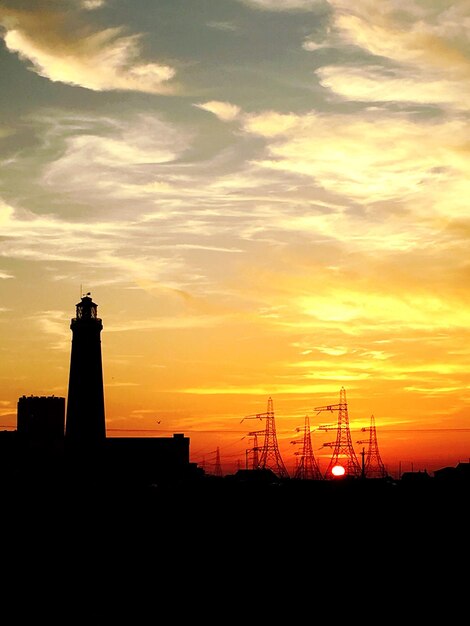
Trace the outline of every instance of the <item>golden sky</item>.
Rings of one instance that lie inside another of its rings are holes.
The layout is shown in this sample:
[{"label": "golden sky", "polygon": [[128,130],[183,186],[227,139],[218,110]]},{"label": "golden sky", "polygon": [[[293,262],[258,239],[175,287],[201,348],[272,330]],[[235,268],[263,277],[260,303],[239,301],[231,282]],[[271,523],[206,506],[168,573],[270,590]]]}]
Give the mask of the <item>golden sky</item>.
[{"label": "golden sky", "polygon": [[310,415],[313,447],[323,470],[332,451],[322,446],[335,435],[317,430],[333,416],[315,413],[314,407],[339,402],[340,387],[346,388],[353,442],[364,439],[363,429],[374,414],[381,454],[388,469],[434,469],[470,458],[470,340],[469,183],[470,8],[467,0],[356,0],[49,0],[5,0],[0,8],[1,63],[0,138],[0,414],[3,427],[14,428],[19,395],[67,395],[71,335],[69,323],[81,294],[90,290],[103,320],[102,343],[108,435],[166,436],[181,431],[191,438],[191,460],[213,467],[217,446],[226,472],[244,464],[252,430],[261,422],[241,422],[244,416],[264,412],[272,396],[280,451],[289,470],[295,466],[297,430]]}]

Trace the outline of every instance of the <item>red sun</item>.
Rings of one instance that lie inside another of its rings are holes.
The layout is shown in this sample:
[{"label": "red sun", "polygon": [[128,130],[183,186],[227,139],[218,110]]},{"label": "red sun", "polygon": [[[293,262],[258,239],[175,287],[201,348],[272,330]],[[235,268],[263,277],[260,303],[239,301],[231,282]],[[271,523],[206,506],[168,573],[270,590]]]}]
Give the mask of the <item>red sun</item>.
[{"label": "red sun", "polygon": [[335,465],[331,470],[332,475],[336,477],[344,476],[345,474],[345,469],[343,466],[339,465]]}]

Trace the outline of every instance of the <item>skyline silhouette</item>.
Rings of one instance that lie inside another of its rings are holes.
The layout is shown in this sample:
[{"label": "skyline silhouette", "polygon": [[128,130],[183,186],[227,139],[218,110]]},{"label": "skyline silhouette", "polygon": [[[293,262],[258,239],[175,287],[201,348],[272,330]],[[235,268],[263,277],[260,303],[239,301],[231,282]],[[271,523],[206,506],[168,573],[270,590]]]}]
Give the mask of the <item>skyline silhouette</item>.
[{"label": "skyline silhouette", "polygon": [[0,0],[0,491],[4,614],[14,622],[146,623],[157,618],[159,599],[195,599],[188,611],[195,622],[212,589],[223,585],[232,606],[241,606],[242,571],[246,620],[252,581],[266,596],[264,619],[303,592],[303,585],[341,595],[357,589],[371,598],[420,598],[419,588],[452,585],[454,598],[466,545],[470,478],[470,244],[468,123],[470,64],[468,0],[355,0]]},{"label": "skyline silhouette", "polygon": [[339,389],[346,388],[353,447],[375,416],[381,458],[390,474],[416,469],[431,471],[467,460],[470,446],[470,309],[468,293],[468,158],[465,90],[470,62],[462,28],[470,12],[465,1],[434,3],[412,0],[397,11],[390,1],[373,10],[367,1],[346,4],[343,0],[192,0],[183,11],[184,2],[81,0],[66,2],[4,0],[0,7],[0,80],[6,97],[0,101],[2,172],[0,199],[0,424],[15,429],[17,399],[23,395],[67,396],[70,304],[89,291],[97,295],[106,323],[103,351],[107,433],[112,436],[169,436],[178,431],[190,435],[193,460],[214,463],[218,447],[225,472],[244,464],[247,431],[241,417],[265,411],[269,396],[275,405],[277,444],[289,474],[295,471],[293,436],[309,415],[314,455],[323,473],[331,455],[313,407],[338,402]]},{"label": "skyline silhouette", "polygon": [[[76,315],[71,321],[72,340],[70,355],[70,370],[67,404],[65,398],[43,396],[39,397],[23,395],[18,401],[17,422],[18,444],[11,437],[9,442],[32,450],[31,444],[53,458],[57,453],[57,442],[63,440],[65,458],[73,453],[81,467],[92,462],[96,456],[99,465],[110,462],[118,473],[125,467],[136,466],[131,475],[152,474],[152,465],[161,467],[155,475],[167,473],[162,468],[166,463],[176,475],[182,471],[178,466],[190,466],[190,439],[182,434],[173,434],[173,439],[161,437],[108,437],[106,431],[103,370],[101,350],[101,334],[103,323],[97,312],[98,305],[92,300],[91,293],[87,292],[76,305]],[[252,420],[264,422],[264,427],[247,433],[247,437],[253,439],[253,447],[245,447],[245,460],[244,475],[248,476],[250,472],[271,474],[278,480],[303,480],[314,481],[348,479],[393,479],[392,473],[387,471],[379,450],[375,416],[371,415],[369,427],[362,427],[361,432],[369,432],[369,441],[359,440],[356,444],[368,444],[367,454],[363,447],[360,464],[354,448],[349,421],[349,414],[345,387],[340,388],[339,403],[314,407],[317,416],[325,412],[338,415],[337,422],[318,426],[319,431],[336,433],[335,440],[322,445],[320,449],[327,447],[333,449],[326,469],[322,471],[312,447],[312,433],[309,416],[305,417],[304,427],[295,429],[304,433],[302,451],[293,453],[297,460],[294,468],[290,473],[284,462],[277,438],[273,399],[269,396],[266,412],[243,416],[240,425]],[[241,461],[237,460],[237,472],[223,472],[219,445],[217,446],[212,471],[206,467],[206,454],[201,462],[192,462],[193,473],[198,466],[203,474],[220,478],[232,474],[240,475]],[[448,476],[465,465],[459,462],[456,467],[438,468],[437,475]],[[413,476],[415,472],[412,462],[410,471],[402,471],[401,465],[396,479]],[[431,476],[426,469],[417,471],[418,478]],[[176,445],[184,440],[187,450],[177,450]],[[291,444],[300,443],[294,439]]]},{"label": "skyline silhouette", "polygon": [[101,525],[115,527],[117,518],[122,535],[119,547],[133,537],[132,525],[124,525],[127,519],[139,526],[139,536],[162,532],[178,542],[188,529],[192,532],[200,526],[202,534],[208,530],[208,522],[216,517],[222,524],[225,544],[227,529],[240,536],[239,524],[261,521],[261,529],[282,526],[275,540],[276,547],[293,532],[300,516],[310,524],[313,511],[315,520],[323,510],[339,525],[346,518],[349,533],[363,518],[385,513],[386,523],[381,523],[382,541],[388,542],[393,533],[392,523],[406,516],[411,528],[421,520],[435,523],[440,515],[460,518],[465,507],[470,486],[470,462],[442,468],[431,475],[426,471],[404,472],[396,479],[389,475],[375,475],[380,459],[374,417],[370,421],[368,454],[362,453],[362,467],[353,452],[345,388],[340,389],[340,403],[315,407],[317,414],[338,412],[336,441],[331,444],[333,451],[327,471],[321,475],[312,447],[309,419],[305,417],[299,471],[289,475],[279,450],[273,399],[269,397],[266,412],[246,415],[240,420],[241,424],[264,422],[264,429],[248,432],[254,447],[246,449],[246,466],[231,473],[222,470],[220,448],[216,447],[214,472],[191,461],[191,439],[183,433],[174,433],[172,437],[113,437],[106,434],[101,348],[102,319],[97,317],[97,305],[87,292],[76,306],[77,316],[71,320],[70,379],[68,398],[24,395],[18,400],[17,430],[0,432],[0,501],[8,512],[8,525],[19,528],[23,517],[30,518],[32,510],[40,509],[42,522],[48,524],[67,515],[75,521],[63,545],[74,541],[76,521],[90,520],[88,543],[100,550]]},{"label": "skyline silhouette", "polygon": [[[91,292],[87,292],[77,305],[77,316],[71,320],[72,335],[77,331],[77,324],[90,322],[82,320],[80,311],[88,301],[92,305],[89,313],[90,321],[99,325],[95,351],[98,356],[96,375],[97,387],[90,397],[96,396],[101,416],[99,430],[103,437],[107,432],[109,436],[126,437],[150,437],[170,435],[181,430],[197,440],[197,445],[191,448],[191,459],[195,464],[217,467],[216,459],[210,460],[212,443],[217,442],[216,447],[227,473],[233,473],[237,467],[255,467],[254,458],[248,464],[248,453],[253,451],[246,448],[244,441],[245,437],[259,437],[264,439],[265,446],[258,441],[254,445],[260,454],[274,456],[277,473],[294,476],[297,471],[297,454],[289,445],[298,427],[282,428],[287,419],[291,425],[295,416],[281,416],[276,411],[277,423],[281,426],[282,437],[279,441],[274,427],[274,435],[265,429],[249,433],[243,429],[243,423],[247,416],[241,419],[220,416],[229,427],[221,426],[219,430],[201,431],[193,426],[187,428],[185,424],[169,420],[167,424],[165,418],[151,420],[156,428],[114,428],[105,421],[104,390],[107,386],[102,369],[100,336],[103,321],[96,314],[97,305],[91,300]],[[398,479],[403,472],[412,471],[432,472],[447,466],[453,466],[469,459],[466,433],[470,433],[470,428],[419,428],[415,429],[384,427],[379,425],[374,424],[376,445],[379,432],[381,445],[392,433],[400,439],[408,438],[408,458],[396,453],[391,459],[385,444],[385,454],[376,450],[373,454],[380,456],[381,472]],[[315,462],[322,477],[328,475],[333,464],[342,456],[351,474],[351,467],[355,467],[354,472],[357,476],[362,472],[358,458],[361,453],[353,444],[354,434],[370,431],[370,425],[361,420],[354,430],[351,425],[345,387],[341,385],[339,402],[321,406],[315,406],[305,413],[315,424],[309,428]],[[441,443],[440,459],[421,460],[419,453],[420,440],[427,435],[435,436]],[[74,373],[73,358],[70,369],[69,391],[82,401],[85,407],[89,402],[81,387],[85,384],[89,375],[85,367],[83,374]],[[441,446],[443,437],[447,433],[457,433],[463,454],[457,455]],[[266,413],[257,413],[247,417],[262,420],[270,414],[272,419],[267,421],[267,425],[274,423],[273,399],[269,395],[267,404],[271,407]],[[321,414],[324,410],[332,413],[338,409],[338,422],[324,425]],[[337,441],[325,443],[322,433],[335,432]],[[77,352],[77,364],[80,359],[72,336],[72,355]],[[14,430],[14,424],[7,425],[3,424],[0,428]],[[347,424],[347,429],[341,428],[340,423]],[[331,454],[325,452],[324,448],[331,448]],[[267,439],[272,439],[270,445],[266,445]],[[23,397],[28,392],[23,388]],[[158,408],[154,412],[160,417]],[[86,348],[85,356],[91,348]],[[175,426],[169,429],[172,422]]]}]

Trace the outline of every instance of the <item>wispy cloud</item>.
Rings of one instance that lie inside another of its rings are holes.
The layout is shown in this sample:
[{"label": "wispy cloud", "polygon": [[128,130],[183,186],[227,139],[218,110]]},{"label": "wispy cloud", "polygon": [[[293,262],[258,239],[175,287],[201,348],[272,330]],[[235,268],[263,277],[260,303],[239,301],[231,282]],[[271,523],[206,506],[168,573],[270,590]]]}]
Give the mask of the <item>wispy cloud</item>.
[{"label": "wispy cloud", "polygon": [[308,51],[314,51],[319,50],[324,48],[328,45],[324,43],[319,43],[312,40],[307,40],[302,44],[302,48]]},{"label": "wispy cloud", "polygon": [[[0,224],[5,235],[1,253],[4,257],[53,262],[64,261],[85,265],[91,256],[104,284],[129,279],[150,291],[153,284],[167,284],[185,290],[187,282],[207,293],[217,288],[234,293],[226,283],[248,263],[251,268],[270,263],[273,275],[261,274],[263,282],[288,290],[291,305],[308,280],[300,268],[315,265],[318,275],[335,282],[341,275],[345,250],[358,255],[358,272],[367,255],[363,250],[407,254],[407,271],[425,263],[436,279],[450,268],[433,261],[451,242],[455,250],[453,276],[464,278],[454,270],[468,244],[469,229],[464,227],[468,186],[464,121],[430,122],[408,119],[379,109],[367,111],[353,119],[343,114],[280,114],[269,110],[249,115],[240,111],[243,143],[253,137],[262,139],[249,164],[235,144],[227,168],[225,152],[211,154],[209,159],[185,159],[186,154],[197,149],[196,137],[153,115],[145,114],[120,118],[55,115],[35,119],[41,125],[44,150],[54,146],[55,160],[47,162],[35,183],[53,199],[47,212],[38,213],[6,202],[0,205]],[[332,314],[332,320],[362,319],[362,313],[357,307],[329,309],[326,302],[314,306],[316,318],[308,313],[309,303],[296,300],[299,323],[309,330]],[[275,307],[269,321],[290,324],[276,300],[267,295],[270,289],[255,281],[251,295],[268,311]],[[30,151],[23,164],[19,154],[15,168],[23,167],[31,179],[33,159]],[[219,264],[213,261],[222,252],[225,278],[220,286]],[[297,268],[297,276],[283,275],[284,262]],[[387,271],[389,281],[397,271],[392,265]],[[72,199],[73,211],[63,209]],[[396,314],[406,320],[407,309]],[[360,290],[350,298],[361,300]],[[462,219],[458,229],[452,219]],[[328,293],[333,302],[340,296]],[[427,261],[418,261],[423,253]]]},{"label": "wispy cloud", "polygon": [[420,395],[433,397],[443,395],[448,395],[450,394],[455,395],[455,393],[467,393],[470,389],[470,385],[462,385],[464,386],[446,387],[429,387],[405,386],[404,391],[410,392],[419,393]]},{"label": "wispy cloud", "polygon": [[[184,12],[181,2],[115,2],[111,0],[2,0],[0,14],[6,89],[1,121],[0,283],[2,287],[0,396],[14,404],[11,371],[41,393],[66,384],[67,369],[61,356],[70,352],[69,324],[79,285],[94,293],[103,319],[108,418],[126,429],[136,415],[132,390],[139,389],[139,427],[145,415],[172,416],[168,428],[223,431],[231,418],[242,431],[241,416],[265,409],[267,395],[281,394],[275,408],[301,424],[307,408],[337,401],[341,382],[347,386],[352,416],[359,414],[365,427],[373,411],[383,424],[465,424],[468,412],[469,310],[470,170],[467,115],[469,3],[408,0],[244,0],[224,2],[192,1]],[[52,346],[48,368],[37,368]]]},{"label": "wispy cloud", "polygon": [[261,386],[258,385],[248,386],[235,385],[231,386],[209,387],[203,387],[185,388],[178,390],[182,393],[201,395],[251,395],[268,396],[272,394],[308,394],[331,393],[332,389],[332,385],[318,384],[299,384],[295,385],[285,384],[275,384],[271,385]]},{"label": "wispy cloud", "polygon": [[208,28],[212,28],[217,30],[226,31],[236,31],[237,27],[234,23],[230,22],[211,21],[207,23]]},{"label": "wispy cloud", "polygon": [[207,315],[196,315],[186,314],[179,317],[159,317],[136,320],[131,320],[125,323],[110,323],[107,328],[108,332],[125,332],[146,331],[158,329],[174,329],[197,328],[212,328],[218,325],[223,325],[227,320],[227,316]]},{"label": "wispy cloud", "polygon": [[100,267],[102,271],[112,269],[120,276],[147,278],[153,279],[164,274],[169,275],[182,262],[162,254],[159,258],[146,256],[139,245],[139,231],[135,232],[136,239],[134,252],[120,250],[125,238],[127,246],[131,245],[134,226],[131,222],[124,221],[110,222],[95,222],[91,231],[89,222],[68,221],[50,215],[37,216],[25,210],[17,211],[12,207],[4,203],[0,203],[0,223],[8,234],[4,239],[2,247],[2,256],[19,259],[54,262],[64,261],[87,265],[93,256],[95,266]]},{"label": "wispy cloud", "polygon": [[212,101],[207,102],[199,104],[194,104],[194,106],[212,113],[220,119],[224,121],[231,121],[235,119],[239,116],[240,112],[240,107],[230,103],[226,102]]},{"label": "wispy cloud", "polygon": [[[342,114],[317,114],[313,112],[302,115],[287,114],[283,115],[268,111],[246,116],[244,124],[245,131],[267,139],[267,157],[256,162],[260,166],[275,170],[293,172],[310,178],[327,190],[364,203],[392,201],[409,204],[413,200],[413,212],[429,215],[430,210],[457,217],[465,215],[467,211],[463,198],[467,196],[470,189],[468,181],[468,165],[464,138],[467,124],[464,120],[454,119],[439,121],[419,120],[377,109],[365,111],[352,117]],[[428,203],[430,194],[433,199],[431,208]]]},{"label": "wispy cloud", "polygon": [[470,55],[468,47],[468,29],[469,23],[468,4],[466,0],[458,0],[454,2],[435,2],[424,3],[416,0],[406,3],[400,3],[400,11],[395,0],[384,0],[379,5],[368,0],[359,0],[353,4],[345,0],[329,0],[330,5],[334,8],[333,20],[336,31],[345,42],[359,46],[375,55],[382,56],[400,63],[418,66],[426,73],[431,69],[439,69],[445,71],[447,77],[470,77]]},{"label": "wispy cloud", "polygon": [[62,116],[55,120],[49,117],[38,121],[47,127],[45,141],[63,141],[65,148],[59,158],[49,163],[43,174],[44,183],[59,188],[80,191],[81,196],[86,198],[89,193],[104,193],[112,194],[114,189],[117,195],[127,185],[134,185],[134,193],[137,194],[137,180],[144,193],[148,185],[153,194],[171,189],[171,185],[166,176],[160,176],[158,166],[172,162],[186,151],[191,141],[191,134],[184,132],[154,116],[142,114],[129,119],[115,119],[108,117],[90,117],[74,121]]},{"label": "wispy cloud", "polygon": [[399,329],[413,330],[450,327],[465,328],[470,322],[470,312],[465,309],[459,312],[454,309],[457,302],[451,302],[439,296],[405,293],[403,290],[397,293],[389,294],[384,290],[373,293],[354,292],[343,288],[340,293],[334,290],[320,296],[298,298],[292,303],[296,311],[301,326],[304,322],[308,327],[310,318],[314,325],[321,322],[342,327],[350,326],[353,333],[365,331],[375,326]]},{"label": "wispy cloud", "polygon": [[285,12],[294,11],[310,11],[324,5],[324,0],[238,0],[242,3],[257,9],[271,11],[287,11]]},{"label": "wispy cloud", "polygon": [[433,104],[447,106],[457,110],[468,110],[468,104],[462,97],[462,82],[449,80],[445,76],[428,74],[424,77],[421,72],[384,69],[377,66],[370,66],[352,67],[335,65],[337,66],[324,66],[316,71],[322,85],[330,89],[337,94],[346,99],[367,102],[392,102],[415,103],[423,105]]},{"label": "wispy cloud", "polygon": [[80,3],[83,8],[87,10],[92,10],[96,9],[101,8],[106,4],[107,0],[80,0]]},{"label": "wispy cloud", "polygon": [[[175,69],[164,63],[147,62],[141,60],[141,34],[125,34],[124,28],[116,27],[93,30],[79,19],[78,14],[53,12],[41,1],[35,9],[30,11],[13,10],[6,8],[0,10],[0,24],[4,26],[3,38],[8,51],[18,54],[21,59],[31,62],[30,69],[40,75],[54,82],[60,82],[96,91],[120,90],[153,93],[170,93],[174,88],[168,83],[175,75]],[[69,20],[75,22],[73,30],[69,29]]]},{"label": "wispy cloud", "polygon": [[[341,98],[363,102],[400,103],[422,107],[438,107],[447,113],[459,112],[468,109],[467,100],[461,96],[470,90],[470,53],[468,36],[470,21],[467,2],[463,0],[457,2],[427,3],[412,1],[405,4],[390,0],[385,0],[378,5],[366,0],[351,3],[346,0],[328,0],[332,10],[330,27],[322,33],[317,33],[306,39],[302,47],[315,53],[320,49],[335,48],[348,57],[347,64],[330,64],[324,62],[316,71],[322,85]],[[364,58],[364,53],[371,55],[368,61]],[[363,49],[358,55],[357,48]]]},{"label": "wispy cloud", "polygon": [[54,338],[54,342],[48,342],[48,347],[51,349],[65,351],[69,338],[64,334],[64,330],[67,326],[68,317],[64,315],[64,311],[50,310],[45,311],[38,311],[32,316],[32,320],[41,333]]}]

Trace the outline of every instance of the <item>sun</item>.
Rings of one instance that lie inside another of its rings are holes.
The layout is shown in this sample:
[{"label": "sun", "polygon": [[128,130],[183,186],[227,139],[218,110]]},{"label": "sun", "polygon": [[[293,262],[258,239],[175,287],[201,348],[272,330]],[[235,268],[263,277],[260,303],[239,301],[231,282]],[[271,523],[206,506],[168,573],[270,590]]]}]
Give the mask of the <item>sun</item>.
[{"label": "sun", "polygon": [[340,477],[345,475],[345,468],[341,465],[335,465],[331,470],[332,475],[336,477]]}]

